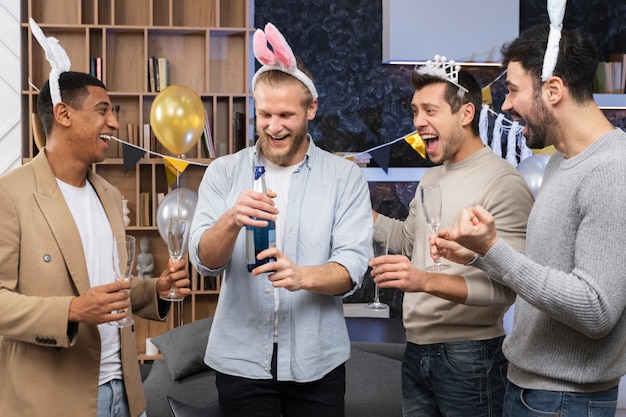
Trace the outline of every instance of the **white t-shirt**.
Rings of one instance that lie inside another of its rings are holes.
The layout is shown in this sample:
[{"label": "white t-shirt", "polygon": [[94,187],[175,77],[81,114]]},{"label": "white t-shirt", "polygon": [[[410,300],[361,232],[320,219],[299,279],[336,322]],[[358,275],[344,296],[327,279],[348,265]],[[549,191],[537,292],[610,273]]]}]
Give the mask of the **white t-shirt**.
[{"label": "white t-shirt", "polygon": [[[112,262],[113,240],[111,226],[99,198],[92,185],[88,181],[85,187],[79,188],[56,179],[74,219],[80,235],[91,287],[107,284],[114,281],[114,274]],[[120,334],[118,328],[105,323],[98,325],[101,341],[101,361],[99,383],[101,385],[113,379],[122,378]]]},{"label": "white t-shirt", "polygon": [[[261,158],[265,165],[266,187],[278,195],[274,198],[275,205],[278,209],[279,213],[275,222],[276,232],[276,246],[279,250],[283,251],[285,223],[290,183],[292,175],[296,170],[300,164],[284,167],[280,166]],[[275,304],[275,311],[277,314],[280,304],[280,288],[274,288]],[[275,315],[274,341],[277,342],[278,314]]]}]

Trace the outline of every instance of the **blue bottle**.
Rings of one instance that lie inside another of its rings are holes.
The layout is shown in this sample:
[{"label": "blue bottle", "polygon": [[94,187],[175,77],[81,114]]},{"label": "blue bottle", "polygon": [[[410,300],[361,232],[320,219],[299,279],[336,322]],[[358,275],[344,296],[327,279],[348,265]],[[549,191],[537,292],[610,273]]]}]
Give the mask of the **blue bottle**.
[{"label": "blue bottle", "polygon": [[[257,254],[268,248],[276,246],[275,238],[276,234],[274,221],[268,221],[267,227],[258,227],[246,226],[246,247],[247,267],[249,272],[258,266],[276,260],[273,258],[268,258],[261,260],[256,259]],[[265,166],[255,166],[255,173],[254,190],[265,194],[267,190],[265,182]]]}]

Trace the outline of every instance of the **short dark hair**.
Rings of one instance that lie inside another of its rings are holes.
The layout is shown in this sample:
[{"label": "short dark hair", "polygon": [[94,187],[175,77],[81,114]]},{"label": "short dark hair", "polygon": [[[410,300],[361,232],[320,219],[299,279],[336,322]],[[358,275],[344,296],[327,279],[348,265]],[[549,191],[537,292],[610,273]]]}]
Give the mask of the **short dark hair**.
[{"label": "short dark hair", "polygon": [[[579,30],[562,30],[557,62],[553,74],[562,79],[563,83],[577,102],[582,102],[593,99],[593,81],[598,65],[598,53],[593,42]],[[531,76],[534,80],[535,89],[539,89],[543,83],[541,79],[543,64],[549,33],[549,24],[540,24],[532,27],[525,31],[516,39],[502,47],[503,65],[507,66],[510,62],[518,62]]]},{"label": "short dark hair", "polygon": [[469,90],[461,98],[458,94],[459,88],[450,82],[446,81],[439,77],[429,74],[421,74],[416,71],[412,71],[411,82],[414,90],[418,91],[429,85],[441,83],[446,83],[446,88],[445,97],[446,101],[450,106],[453,114],[460,110],[461,106],[468,103],[472,103],[475,108],[475,113],[471,125],[472,132],[476,135],[479,135],[479,117],[482,106],[482,91],[473,75],[462,67],[458,75],[458,84]]},{"label": "short dark hair", "polygon": [[[75,108],[80,108],[84,98],[88,95],[87,86],[94,86],[106,89],[105,85],[101,81],[87,73],[67,71],[60,74],[59,83],[62,101],[67,104]],[[51,130],[53,121],[53,107],[50,89],[49,81],[46,81],[38,94],[37,105],[37,111],[42,123],[45,133],[49,134]]]}]

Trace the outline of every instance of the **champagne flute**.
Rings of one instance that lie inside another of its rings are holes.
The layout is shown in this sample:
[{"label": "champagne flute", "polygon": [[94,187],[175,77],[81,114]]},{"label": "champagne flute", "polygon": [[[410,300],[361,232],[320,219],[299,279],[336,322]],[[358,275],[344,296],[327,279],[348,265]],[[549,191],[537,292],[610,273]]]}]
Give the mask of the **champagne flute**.
[{"label": "champagne flute", "polygon": [[[129,235],[121,235],[113,237],[113,247],[112,256],[113,268],[115,275],[116,281],[129,281],[135,258],[135,252],[136,242],[134,237]],[[127,311],[127,316],[115,322],[109,322],[109,324],[118,327],[127,327],[133,325],[134,321],[132,317],[132,310],[130,306],[127,309],[119,310],[119,312]]]},{"label": "champagne flute", "polygon": [[[430,229],[433,234],[437,233],[441,223],[442,203],[441,193],[439,184],[419,185],[421,202],[424,215],[427,223]],[[449,268],[450,265],[442,263],[438,258],[432,266],[424,268],[429,271],[440,271]]]},{"label": "champagne flute", "polygon": [[[373,227],[370,234],[371,234],[373,253],[373,257],[387,255],[388,251],[388,246],[389,236],[388,229],[384,227]],[[387,310],[389,306],[379,301],[379,287],[375,282],[375,294],[374,301],[371,303],[366,305],[366,308],[374,310]]]},{"label": "champagne flute", "polygon": [[[182,218],[170,218],[168,225],[167,241],[169,256],[174,264],[184,257],[187,245],[186,244],[186,240],[188,233],[188,219]],[[186,298],[178,293],[176,285],[173,282],[167,296],[160,296],[161,299],[177,303],[178,323],[179,326],[183,324],[182,309],[182,301]]]}]

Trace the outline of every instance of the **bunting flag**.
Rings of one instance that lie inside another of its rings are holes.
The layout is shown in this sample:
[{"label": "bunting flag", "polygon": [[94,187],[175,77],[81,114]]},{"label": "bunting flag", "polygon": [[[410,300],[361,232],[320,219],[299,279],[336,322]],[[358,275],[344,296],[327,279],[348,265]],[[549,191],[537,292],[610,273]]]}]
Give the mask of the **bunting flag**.
[{"label": "bunting flag", "polygon": [[489,85],[482,89],[482,101],[483,105],[488,105],[486,106],[492,107],[493,103],[491,89],[490,85]]},{"label": "bunting flag", "polygon": [[425,145],[421,137],[417,131],[416,131],[404,137],[405,141],[423,158],[426,159],[426,154]]},{"label": "bunting flag", "polygon": [[388,171],[390,160],[390,147],[386,146],[375,150],[370,153],[372,157],[377,163],[384,171],[386,174]]},{"label": "bunting flag", "polygon": [[343,156],[344,159],[355,160],[357,156],[363,155],[369,153],[377,163],[386,173],[388,172],[390,157],[390,145],[403,140],[407,142],[411,147],[415,151],[423,158],[426,159],[426,154],[425,145],[421,137],[417,131],[415,131],[407,135],[397,138],[394,140],[359,153],[351,153]]},{"label": "bunting flag", "polygon": [[179,177],[185,170],[189,164],[188,162],[178,158],[174,158],[166,156],[163,156],[165,169],[168,185],[168,187],[172,187]]},{"label": "bunting flag", "polygon": [[130,145],[126,142],[120,142],[122,145],[123,156],[124,174],[130,171],[136,164],[139,160],[145,156],[146,152],[145,150]]}]

